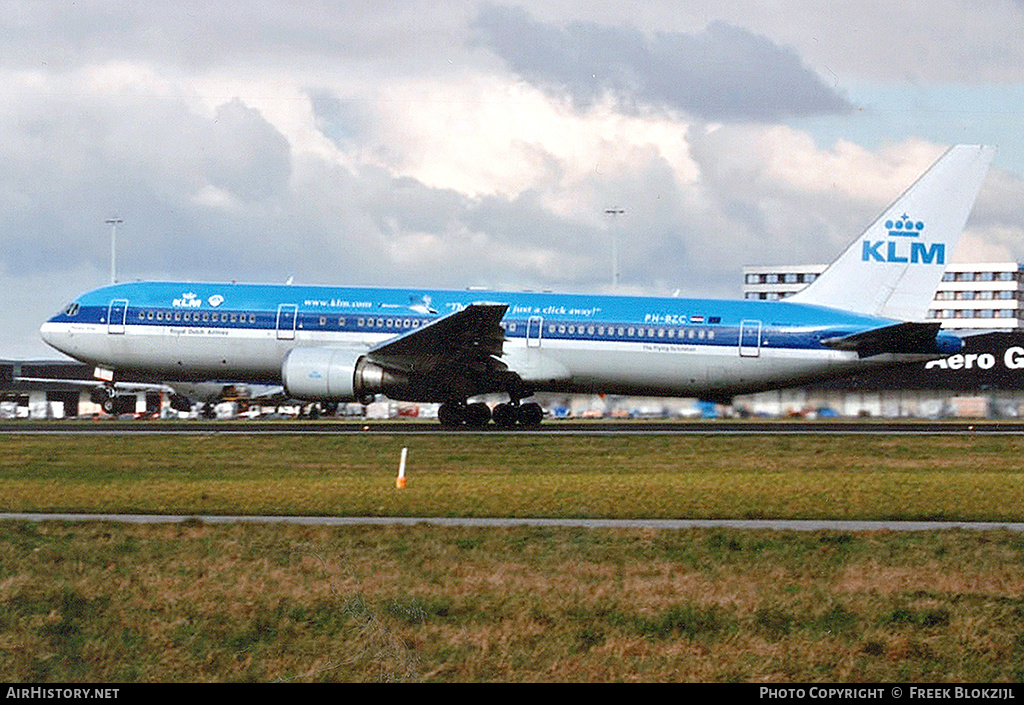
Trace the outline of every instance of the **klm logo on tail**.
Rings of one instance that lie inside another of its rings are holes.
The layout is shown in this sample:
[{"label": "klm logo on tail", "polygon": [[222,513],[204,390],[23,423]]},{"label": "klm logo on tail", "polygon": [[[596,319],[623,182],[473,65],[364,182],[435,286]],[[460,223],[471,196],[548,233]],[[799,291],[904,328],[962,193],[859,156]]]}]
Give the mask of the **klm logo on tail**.
[{"label": "klm logo on tail", "polygon": [[862,261],[866,262],[870,261],[874,262],[946,265],[945,244],[941,243],[926,244],[919,241],[912,241],[907,238],[920,238],[926,226],[923,221],[914,221],[905,214],[899,220],[886,220],[885,225],[890,239],[886,240],[876,240],[866,239],[862,241]]}]

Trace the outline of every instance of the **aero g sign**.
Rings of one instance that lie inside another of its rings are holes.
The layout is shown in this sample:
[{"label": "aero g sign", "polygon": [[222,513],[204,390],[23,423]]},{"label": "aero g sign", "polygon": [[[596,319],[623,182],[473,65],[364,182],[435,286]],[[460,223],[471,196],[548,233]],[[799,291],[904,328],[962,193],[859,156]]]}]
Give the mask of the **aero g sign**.
[{"label": "aero g sign", "polygon": [[[978,369],[987,370],[994,368],[997,362],[997,356],[991,353],[968,353],[966,354],[957,354],[943,359],[931,361],[925,364],[925,369],[962,370]],[[1001,357],[1003,365],[1006,369],[1013,370],[1024,369],[1024,347],[1014,346],[1006,349]]]}]

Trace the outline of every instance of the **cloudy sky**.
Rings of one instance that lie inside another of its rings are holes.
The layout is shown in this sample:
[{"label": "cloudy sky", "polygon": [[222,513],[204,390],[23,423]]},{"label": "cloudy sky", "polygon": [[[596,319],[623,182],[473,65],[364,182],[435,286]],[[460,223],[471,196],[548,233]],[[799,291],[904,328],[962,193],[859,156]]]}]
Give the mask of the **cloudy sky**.
[{"label": "cloudy sky", "polygon": [[619,240],[622,292],[738,297],[743,264],[828,262],[948,146],[957,142],[997,144],[999,151],[956,256],[963,261],[1024,259],[1024,0],[942,0],[894,5],[888,0],[812,2],[521,2],[260,0],[242,3],[0,0],[0,326],[0,358],[56,357],[37,337],[39,323],[78,293],[110,281],[110,218],[118,216],[118,279],[229,280],[316,283],[610,291],[613,231]]}]

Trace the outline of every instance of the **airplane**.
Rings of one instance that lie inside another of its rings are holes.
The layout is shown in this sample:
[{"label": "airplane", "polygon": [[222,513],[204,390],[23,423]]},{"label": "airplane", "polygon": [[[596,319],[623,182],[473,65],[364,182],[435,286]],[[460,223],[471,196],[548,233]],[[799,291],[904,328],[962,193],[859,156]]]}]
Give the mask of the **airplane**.
[{"label": "airplane", "polygon": [[[783,301],[731,300],[512,291],[172,282],[117,283],[82,294],[40,327],[43,339],[54,348],[95,367],[97,379],[108,386],[123,374],[144,375],[161,382],[219,380],[282,385],[290,398],[326,403],[354,401],[369,403],[379,393],[393,400],[440,404],[437,418],[444,427],[532,426],[542,422],[542,407],[528,398],[539,392],[590,393],[685,397],[728,403],[736,395],[794,386],[886,365],[938,358],[958,352],[964,343],[925,315],[996,150],[983,145],[955,145],[887,208],[811,285]],[[493,408],[473,398],[490,393],[509,397]]]}]

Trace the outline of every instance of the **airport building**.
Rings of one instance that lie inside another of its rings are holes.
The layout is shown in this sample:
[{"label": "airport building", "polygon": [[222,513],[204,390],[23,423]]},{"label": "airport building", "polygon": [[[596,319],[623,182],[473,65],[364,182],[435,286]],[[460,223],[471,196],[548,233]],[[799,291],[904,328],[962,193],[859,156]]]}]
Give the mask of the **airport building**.
[{"label": "airport building", "polygon": [[[1024,311],[1021,307],[1024,265],[1014,262],[996,263],[956,263],[948,265],[928,314],[929,318],[942,320],[943,328],[967,330],[1011,330],[1024,327]],[[779,300],[798,292],[812,282],[825,270],[827,265],[752,265],[743,267],[743,295],[745,299]]]},{"label": "airport building", "polygon": [[[1024,358],[1018,358],[1024,351],[1024,310],[1021,306],[1023,296],[1024,265],[1014,262],[948,264],[927,316],[941,321],[943,326],[964,336],[966,350],[948,360],[902,367],[869,375],[847,378],[813,386],[752,395],[737,401],[751,412],[773,415],[815,414],[819,409],[842,416],[962,416],[995,417],[1024,415]],[[808,286],[827,268],[825,264],[804,265],[751,265],[743,267],[743,298],[779,301]]]}]

